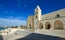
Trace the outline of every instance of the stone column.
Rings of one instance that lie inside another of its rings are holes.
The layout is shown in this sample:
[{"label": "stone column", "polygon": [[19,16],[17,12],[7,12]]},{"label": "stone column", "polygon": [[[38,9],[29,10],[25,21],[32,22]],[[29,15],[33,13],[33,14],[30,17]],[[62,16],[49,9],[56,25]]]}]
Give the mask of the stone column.
[{"label": "stone column", "polygon": [[51,29],[49,30],[54,30],[54,20],[52,20],[51,23]]}]

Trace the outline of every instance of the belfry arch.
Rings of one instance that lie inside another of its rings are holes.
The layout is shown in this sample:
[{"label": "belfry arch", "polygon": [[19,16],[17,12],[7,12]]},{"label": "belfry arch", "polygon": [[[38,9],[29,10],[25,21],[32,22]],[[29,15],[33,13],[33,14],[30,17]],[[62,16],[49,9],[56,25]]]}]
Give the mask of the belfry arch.
[{"label": "belfry arch", "polygon": [[54,22],[54,29],[59,29],[60,30],[61,29],[62,31],[63,27],[63,23],[59,20],[58,20]]},{"label": "belfry arch", "polygon": [[43,24],[41,23],[39,23],[39,29],[43,29]]},{"label": "belfry arch", "polygon": [[46,22],[45,25],[45,29],[49,30],[51,27],[51,26],[50,22]]}]

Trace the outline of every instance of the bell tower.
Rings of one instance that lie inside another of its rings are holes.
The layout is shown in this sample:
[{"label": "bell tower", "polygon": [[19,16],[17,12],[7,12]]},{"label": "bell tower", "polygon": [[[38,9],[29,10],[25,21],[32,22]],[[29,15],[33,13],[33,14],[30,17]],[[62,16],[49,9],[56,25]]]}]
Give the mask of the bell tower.
[{"label": "bell tower", "polygon": [[41,19],[41,10],[39,6],[37,6],[34,13],[34,28],[37,29],[38,29],[38,21],[42,20]]},{"label": "bell tower", "polygon": [[35,15],[35,20],[36,18],[39,22],[41,19],[41,10],[39,6],[37,6],[35,10],[34,17]]}]

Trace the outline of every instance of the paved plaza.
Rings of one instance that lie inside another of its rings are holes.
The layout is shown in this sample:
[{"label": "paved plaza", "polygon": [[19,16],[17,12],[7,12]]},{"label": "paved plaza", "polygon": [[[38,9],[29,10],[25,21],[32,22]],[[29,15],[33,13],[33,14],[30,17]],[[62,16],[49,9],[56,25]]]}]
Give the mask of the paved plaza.
[{"label": "paved plaza", "polygon": [[19,40],[65,40],[65,38],[62,38],[54,36],[47,35],[34,33],[32,33],[26,36],[27,37],[16,39]]}]

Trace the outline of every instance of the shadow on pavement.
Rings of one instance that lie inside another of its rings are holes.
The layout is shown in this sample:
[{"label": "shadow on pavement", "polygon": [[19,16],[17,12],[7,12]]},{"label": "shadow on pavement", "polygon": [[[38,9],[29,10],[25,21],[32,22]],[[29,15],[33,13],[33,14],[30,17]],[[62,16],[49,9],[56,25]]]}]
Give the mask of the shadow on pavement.
[{"label": "shadow on pavement", "polygon": [[30,34],[25,37],[17,39],[15,40],[65,40],[65,38],[62,38],[54,36],[47,35],[34,33],[32,33]]},{"label": "shadow on pavement", "polygon": [[3,38],[1,34],[0,36],[0,40],[3,40]]}]

